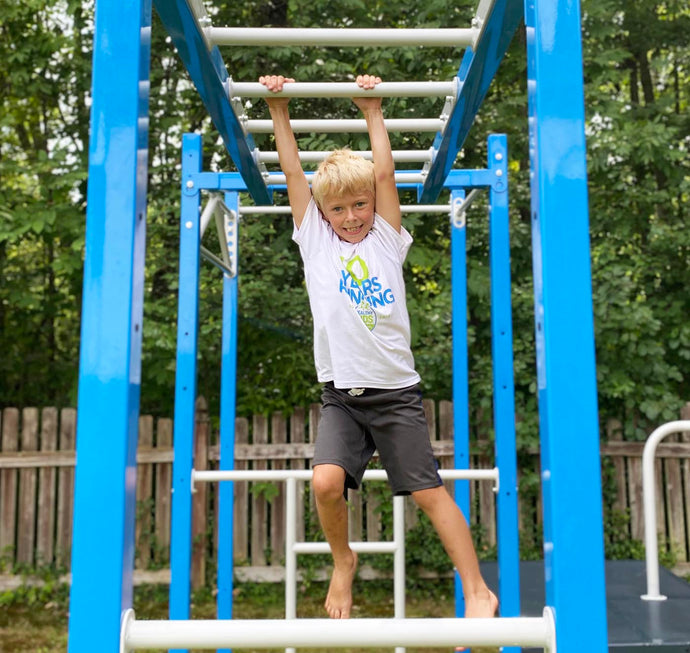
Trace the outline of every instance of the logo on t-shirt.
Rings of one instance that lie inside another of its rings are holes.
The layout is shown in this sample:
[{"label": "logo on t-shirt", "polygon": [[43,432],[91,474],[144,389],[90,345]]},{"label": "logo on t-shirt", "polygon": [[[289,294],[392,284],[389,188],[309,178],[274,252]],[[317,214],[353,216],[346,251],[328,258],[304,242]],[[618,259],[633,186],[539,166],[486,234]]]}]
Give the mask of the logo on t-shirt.
[{"label": "logo on t-shirt", "polygon": [[387,306],[395,303],[395,298],[391,288],[384,288],[377,276],[370,276],[367,264],[357,253],[350,259],[340,258],[343,266],[339,287],[340,292],[348,295],[353,306],[368,329],[373,331],[378,321],[377,308],[385,313]]}]

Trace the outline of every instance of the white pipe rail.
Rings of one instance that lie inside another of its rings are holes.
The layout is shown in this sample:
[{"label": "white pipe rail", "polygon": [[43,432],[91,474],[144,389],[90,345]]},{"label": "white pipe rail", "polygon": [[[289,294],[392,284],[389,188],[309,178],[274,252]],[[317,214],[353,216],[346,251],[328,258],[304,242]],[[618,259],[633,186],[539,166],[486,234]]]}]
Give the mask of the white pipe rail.
[{"label": "white pipe rail", "polygon": [[[416,162],[430,162],[433,157],[432,148],[424,150],[393,150],[392,155],[395,162],[415,163]],[[324,150],[322,151],[307,151],[298,153],[301,163],[317,163],[322,161],[334,151],[330,150]],[[277,164],[279,163],[278,151],[261,151],[257,149],[256,152],[260,163]],[[373,160],[373,154],[371,150],[352,150],[352,153],[363,157],[368,160]]]},{"label": "white pipe rail", "polygon": [[[191,473],[191,480],[193,492],[196,482],[245,481],[269,481],[277,482],[291,479],[307,481],[311,479],[314,471],[310,469],[296,470],[198,470],[193,469]],[[497,491],[499,475],[498,467],[490,469],[470,469],[458,470],[443,469],[437,470],[442,480],[472,480],[493,481],[495,491]],[[369,469],[364,472],[363,480],[384,481],[388,478],[384,469]]]},{"label": "white pipe rail", "polygon": [[346,98],[372,96],[385,98],[400,97],[453,97],[457,95],[458,85],[457,81],[444,82],[430,81],[406,82],[382,82],[376,85],[376,89],[365,89],[353,82],[334,82],[328,83],[296,82],[286,84],[280,92],[273,92],[261,83],[255,82],[235,82],[229,79],[225,86],[229,97],[253,98],[276,97],[305,98]]},{"label": "white pipe rail", "polygon": [[655,472],[655,456],[657,446],[662,439],[671,434],[690,430],[690,420],[679,420],[669,422],[657,428],[647,439],[643,452],[642,473],[645,538],[647,587],[646,594],[641,595],[641,599],[648,601],[662,601],[668,598],[660,593],[657,530]]},{"label": "white pipe rail", "polygon": [[[407,183],[416,184],[424,183],[427,175],[423,172],[395,172],[395,182],[401,184]],[[267,185],[285,185],[287,180],[286,175],[279,173],[264,173],[263,178]],[[306,172],[305,174],[309,182],[311,182],[315,173],[311,172]]]},{"label": "white pipe rail", "polygon": [[473,46],[479,32],[478,28],[411,28],[407,29],[387,28],[273,28],[211,27],[204,30],[207,39],[212,45],[227,46],[329,46],[346,47],[369,46],[400,46],[404,47],[431,46],[465,47]]},{"label": "white pipe rail", "polygon": [[553,653],[556,649],[554,621],[550,609],[546,607],[543,617],[528,617],[477,619],[457,619],[453,618],[415,619],[382,618],[337,620],[330,619],[244,620],[163,620],[137,621],[133,610],[127,610],[123,615],[121,630],[120,653],[127,653],[142,649],[204,649],[247,648],[260,649],[289,647],[293,648],[396,647],[514,646],[537,647]]},{"label": "white pipe rail", "polygon": [[[366,121],[362,119],[296,119],[289,122],[294,133],[314,132],[319,133],[367,133]],[[441,118],[428,118],[426,119],[385,119],[384,123],[388,131],[395,132],[435,132],[442,131],[447,122]],[[273,120],[258,120],[246,120],[243,124],[250,133],[273,133]]]},{"label": "white pipe rail", "polygon": [[[401,212],[405,214],[414,213],[437,213],[450,214],[452,208],[447,204],[432,205],[400,205]],[[290,214],[291,210],[289,206],[240,206],[239,211],[240,215],[255,214]]]}]

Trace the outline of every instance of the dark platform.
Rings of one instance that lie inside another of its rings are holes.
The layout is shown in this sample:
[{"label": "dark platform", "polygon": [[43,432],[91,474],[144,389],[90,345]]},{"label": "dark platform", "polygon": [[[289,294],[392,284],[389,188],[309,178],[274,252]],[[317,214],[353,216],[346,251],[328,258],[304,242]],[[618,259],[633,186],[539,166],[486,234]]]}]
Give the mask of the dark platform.
[{"label": "dark platform", "polygon": [[[663,568],[660,569],[660,592],[669,598],[664,601],[644,601],[639,597],[646,592],[645,561],[608,561],[606,565],[607,609],[609,646],[610,653],[690,653],[690,584]],[[541,616],[544,604],[544,584],[543,563],[539,561],[520,563],[521,585],[521,610],[523,616]],[[488,584],[493,588],[497,587],[497,563],[482,563],[482,571]],[[587,607],[583,605],[583,619],[586,618]]]}]

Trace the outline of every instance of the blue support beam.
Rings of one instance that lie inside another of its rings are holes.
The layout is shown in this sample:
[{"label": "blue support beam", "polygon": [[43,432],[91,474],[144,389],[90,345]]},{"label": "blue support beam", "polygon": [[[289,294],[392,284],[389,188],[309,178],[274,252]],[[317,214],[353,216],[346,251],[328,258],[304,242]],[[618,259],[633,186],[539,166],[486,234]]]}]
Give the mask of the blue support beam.
[{"label": "blue support beam", "polygon": [[134,558],[135,497],[141,362],[148,151],[148,104],[151,6],[148,0],[121,3],[97,3],[95,24],[86,239],[80,354],[76,469],[72,550],[72,577],[68,653],[91,653],[95,648],[106,653],[118,653],[121,613],[132,605],[132,582]]},{"label": "blue support beam", "polygon": [[[233,470],[235,459],[235,435],[237,365],[238,272],[235,276],[223,275],[223,321],[221,377],[220,434],[220,448],[219,470]],[[219,484],[218,562],[217,569],[217,615],[219,619],[231,619],[233,612],[233,586],[234,566],[233,562],[234,540],[234,482],[224,482]],[[229,251],[238,257],[238,249],[232,246],[232,239],[236,245],[239,238],[239,220],[235,218],[231,230],[226,230]],[[239,196],[237,192],[227,192],[225,196],[225,205],[238,216]],[[235,270],[239,270],[239,261],[235,260]],[[228,649],[218,653],[230,653]]]},{"label": "blue support beam", "polygon": [[[466,225],[464,213],[459,215],[456,209],[461,205],[465,197],[464,190],[455,189],[451,191],[451,291],[452,313],[452,379],[454,438],[454,469],[470,469],[469,436],[469,391],[467,315],[467,273],[466,250]],[[470,516],[470,500],[469,485],[467,481],[454,481],[455,501],[469,522]],[[456,617],[464,616],[465,605],[460,576],[455,571],[455,595]]]},{"label": "blue support beam", "polygon": [[188,0],[154,0],[155,7],[204,103],[215,126],[222,138],[230,156],[245,182],[248,190],[255,202],[260,205],[271,205],[271,196],[267,189],[253,155],[254,149],[253,139],[245,134],[232,106],[224,85],[229,77],[218,48],[214,46],[209,50],[197,20]]},{"label": "blue support beam", "polygon": [[200,135],[186,133],[183,138],[179,273],[175,399],[173,476],[172,484],[171,549],[171,576],[169,610],[170,620],[189,619],[190,603],[192,542],[191,538],[192,514],[191,473],[193,466],[197,367],[200,246],[200,189],[190,182],[190,177],[201,170],[202,152]]},{"label": "blue support beam", "polygon": [[491,82],[519,24],[523,15],[523,0],[497,0],[488,16],[480,38],[474,50],[468,49],[465,54],[458,74],[461,84],[457,99],[442,135],[434,144],[434,158],[428,170],[428,174],[419,198],[419,203],[434,203],[437,198],[464,142],[485,97]]},{"label": "blue support beam", "polygon": [[598,414],[591,281],[580,12],[577,0],[525,0],[528,70],[529,132],[530,137],[534,292],[542,475],[546,603],[555,610],[558,653],[574,653],[582,649],[583,617],[586,613],[586,649],[593,653],[607,652],[607,635]]},{"label": "blue support beam", "polygon": [[[496,498],[500,613],[502,617],[520,616],[519,540],[514,385],[509,218],[508,187],[508,163],[507,140],[505,135],[491,135],[488,140],[488,165],[494,182],[489,191],[490,220],[489,225],[490,251],[492,350],[493,372],[493,397],[496,464],[499,470],[499,486]],[[520,650],[514,647],[504,647],[504,653]]]}]

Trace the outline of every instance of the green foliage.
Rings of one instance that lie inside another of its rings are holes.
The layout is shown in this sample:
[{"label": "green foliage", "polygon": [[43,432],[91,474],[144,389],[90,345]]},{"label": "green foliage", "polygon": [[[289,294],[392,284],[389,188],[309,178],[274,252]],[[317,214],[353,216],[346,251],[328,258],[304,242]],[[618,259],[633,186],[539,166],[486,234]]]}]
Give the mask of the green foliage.
[{"label": "green foliage", "polygon": [[[679,406],[689,398],[690,340],[688,282],[690,231],[686,228],[688,196],[688,34],[690,11],[681,1],[632,3],[621,0],[582,1],[594,307],[601,418],[622,418],[626,438],[642,438],[655,424],[677,416]],[[86,1],[0,0],[0,54],[3,59],[0,134],[0,401],[4,405],[75,404],[83,258],[93,3]],[[147,239],[141,399],[142,411],[172,415],[174,392],[178,274],[180,141],[186,131],[204,134],[204,169],[233,169],[230,159],[154,11],[152,32]],[[238,414],[281,412],[319,400],[312,358],[312,326],[297,247],[291,241],[291,221],[283,216],[243,217],[240,232]],[[507,133],[509,146],[512,292],[518,448],[524,453],[538,444],[534,341],[524,32],[517,31],[456,164],[464,168],[486,167],[486,134]],[[451,396],[450,228],[446,217],[408,215],[404,223],[416,239],[405,267],[416,360],[427,397],[446,399]],[[348,80],[358,71],[376,72],[388,80],[448,79],[457,72],[460,51],[444,48],[280,48],[223,48],[222,55],[234,79],[250,81],[267,72],[283,72],[302,80]],[[291,0],[279,3],[212,3],[214,25],[402,27],[467,26],[476,4],[473,0],[327,3]],[[468,319],[471,410],[490,414],[492,407],[487,206],[478,200],[468,214]],[[200,285],[199,392],[207,396],[212,416],[219,412],[222,284],[218,270],[203,265]],[[292,100],[293,116],[345,117],[358,115],[350,102],[342,99]],[[428,117],[440,114],[439,100],[395,98],[384,103],[390,117]],[[327,149],[338,145],[368,148],[366,135],[300,135],[302,149]],[[391,134],[394,148],[429,147],[426,136]],[[259,100],[245,110],[251,118],[267,118],[266,105]],[[256,135],[257,146],[272,149],[271,135]]]}]

